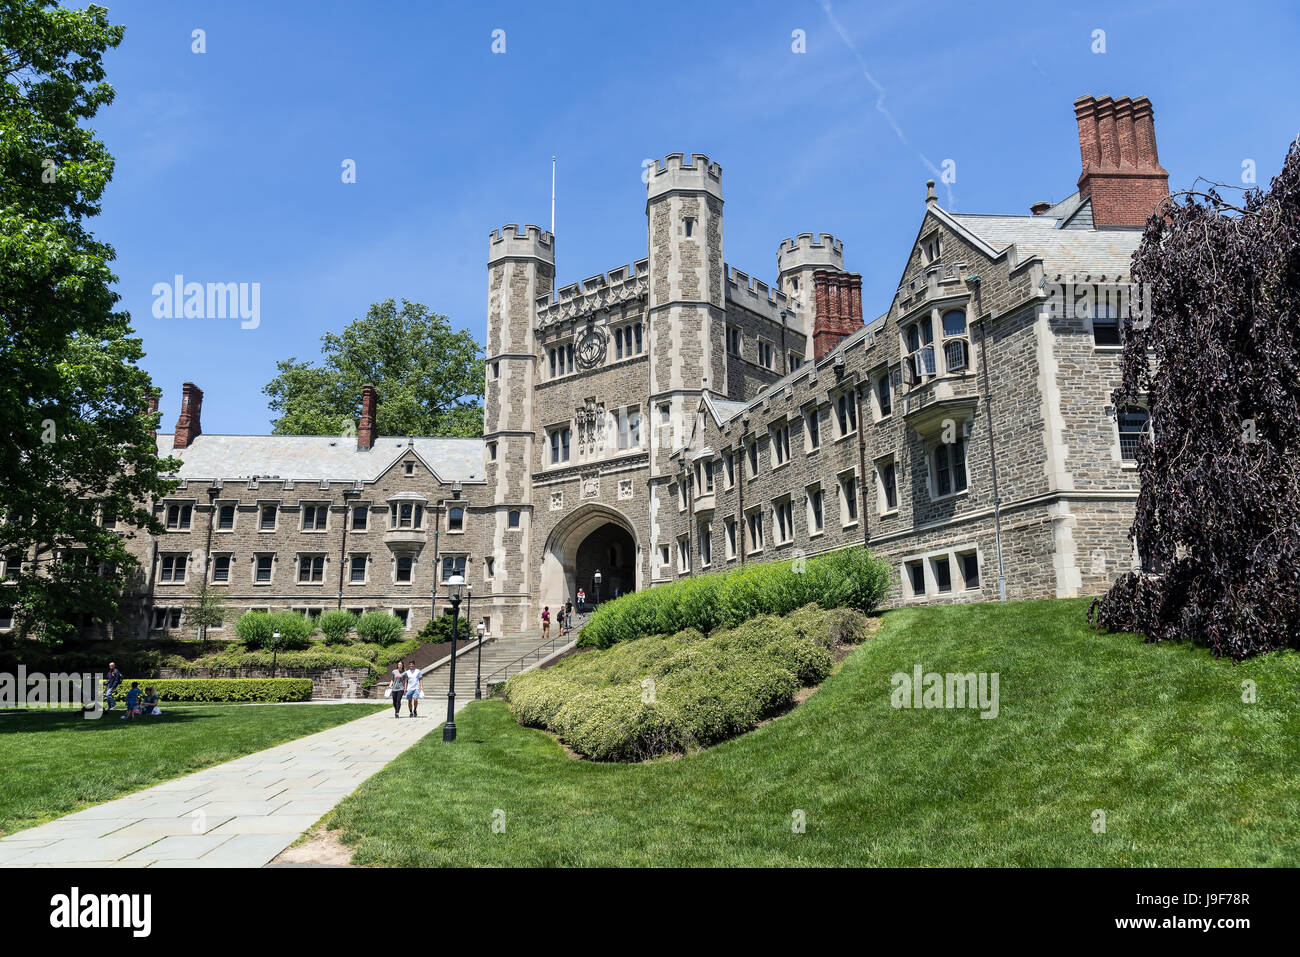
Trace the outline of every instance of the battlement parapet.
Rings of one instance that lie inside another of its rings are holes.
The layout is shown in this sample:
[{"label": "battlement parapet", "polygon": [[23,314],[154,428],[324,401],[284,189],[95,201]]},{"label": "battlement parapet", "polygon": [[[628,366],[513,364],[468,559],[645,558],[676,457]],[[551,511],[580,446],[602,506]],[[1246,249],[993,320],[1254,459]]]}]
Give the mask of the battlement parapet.
[{"label": "battlement parapet", "polygon": [[554,264],[554,237],[552,233],[534,225],[527,225],[521,229],[518,224],[508,224],[504,227],[491,231],[489,239],[489,265],[506,258],[528,258],[537,259]]},{"label": "battlement parapet", "polygon": [[[803,306],[799,301],[738,269],[724,263],[724,269],[727,278],[726,293],[728,300],[776,322],[781,322],[782,309],[793,314],[801,312]],[[798,326],[802,323],[793,316],[788,317],[791,325]]]},{"label": "battlement parapet", "polygon": [[721,166],[702,154],[692,154],[688,160],[684,153],[673,153],[666,156],[661,162],[657,162],[648,169],[648,200],[675,190],[704,191],[721,200]]},{"label": "battlement parapet", "polygon": [[645,296],[648,291],[648,257],[566,286],[558,289],[554,301],[548,296],[538,296],[536,302],[539,328],[593,313],[605,308]]},{"label": "battlement parapet", "polygon": [[813,233],[800,233],[796,237],[784,239],[779,246],[777,256],[779,274],[806,266],[821,266],[842,270],[844,262],[843,242],[829,233],[822,233],[816,238]]}]

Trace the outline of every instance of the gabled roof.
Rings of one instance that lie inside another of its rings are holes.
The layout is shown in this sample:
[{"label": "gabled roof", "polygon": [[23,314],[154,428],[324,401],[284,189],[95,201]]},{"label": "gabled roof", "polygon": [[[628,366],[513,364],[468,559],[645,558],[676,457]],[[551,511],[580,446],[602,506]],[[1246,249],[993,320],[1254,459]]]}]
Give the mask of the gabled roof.
[{"label": "gabled roof", "polygon": [[182,479],[240,479],[259,478],[301,481],[374,481],[410,447],[442,482],[483,481],[483,438],[378,437],[371,451],[358,451],[355,436],[212,435],[204,433],[196,437],[186,449],[173,450],[173,434],[157,435],[158,453],[162,457],[175,456],[183,462],[177,474]]}]

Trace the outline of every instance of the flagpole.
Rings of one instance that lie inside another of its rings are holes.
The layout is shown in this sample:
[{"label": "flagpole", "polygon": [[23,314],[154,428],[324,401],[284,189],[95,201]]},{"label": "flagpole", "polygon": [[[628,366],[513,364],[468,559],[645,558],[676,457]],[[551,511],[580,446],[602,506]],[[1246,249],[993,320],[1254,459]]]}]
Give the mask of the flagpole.
[{"label": "flagpole", "polygon": [[555,186],[556,164],[556,158],[553,154],[552,161],[552,183],[551,206],[551,232],[554,236],[555,226]]}]

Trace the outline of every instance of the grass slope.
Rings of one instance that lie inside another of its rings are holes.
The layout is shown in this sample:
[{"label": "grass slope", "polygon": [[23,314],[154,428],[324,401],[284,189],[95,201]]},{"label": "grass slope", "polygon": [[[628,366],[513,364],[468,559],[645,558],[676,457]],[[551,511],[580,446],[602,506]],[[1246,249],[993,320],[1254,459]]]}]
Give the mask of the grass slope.
[{"label": "grass slope", "polygon": [[[685,758],[637,765],[610,765],[572,760],[546,733],[520,727],[500,700],[471,704],[458,719],[459,741],[449,746],[430,734],[339,806],[329,821],[356,850],[355,864],[415,865],[1016,865],[1043,866],[1296,865],[1300,859],[1300,657],[1285,652],[1235,666],[1186,646],[1144,644],[1134,636],[1093,634],[1085,622],[1087,599],[902,609],[887,614],[880,634],[848,658],[803,706],[749,734]],[[920,663],[927,672],[1000,672],[1000,717],[984,721],[975,710],[892,710],[890,676]],[[1258,703],[1242,703],[1244,679],[1257,682]],[[806,813],[806,833],[792,833],[792,811]],[[1106,833],[1092,832],[1094,809],[1106,811]],[[504,811],[504,832],[492,830],[496,811]]]},{"label": "grass slope", "polygon": [[148,786],[362,717],[383,706],[369,705],[164,705],[164,715],[130,722],[119,720],[122,707],[98,720],[86,720],[79,711],[49,711],[0,714],[0,834],[9,833]]}]

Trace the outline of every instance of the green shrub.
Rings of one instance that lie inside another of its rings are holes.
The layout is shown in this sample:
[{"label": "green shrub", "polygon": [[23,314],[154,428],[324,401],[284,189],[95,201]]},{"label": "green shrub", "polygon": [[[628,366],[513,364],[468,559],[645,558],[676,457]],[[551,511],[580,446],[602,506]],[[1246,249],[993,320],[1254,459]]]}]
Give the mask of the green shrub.
[{"label": "green shrub", "polygon": [[578,640],[579,645],[601,648],[655,634],[670,634],[689,627],[710,633],[714,628],[734,626],[763,615],[784,615],[813,602],[824,609],[849,608],[868,613],[876,608],[887,592],[890,580],[888,564],[861,547],[851,547],[808,559],[780,562],[747,564],[730,571],[696,576],[631,594],[601,605],[585,626]]},{"label": "green shrub", "polygon": [[279,632],[279,650],[307,649],[316,626],[305,615],[287,610],[272,612],[246,612],[236,624],[236,634],[248,649],[270,649],[274,641],[274,633]]},{"label": "green shrub", "polygon": [[[451,642],[455,617],[450,614],[444,614],[438,617],[430,619],[421,630],[418,636],[422,641],[433,643]],[[470,630],[468,618],[459,615],[458,641],[470,641]]]},{"label": "green shrub", "polygon": [[146,684],[154,688],[162,702],[293,702],[310,700],[312,691],[312,681],[306,678],[236,678],[230,679],[189,678],[185,679],[126,679],[124,687],[129,688],[132,681],[140,681],[142,693]]},{"label": "green shrub", "polygon": [[330,610],[321,615],[318,624],[326,644],[336,645],[349,643],[358,617],[353,613],[341,610]]},{"label": "green shrub", "polygon": [[375,643],[385,647],[400,640],[405,630],[401,621],[394,615],[380,611],[372,611],[361,615],[355,625],[356,632],[363,641]]},{"label": "green shrub", "polygon": [[[855,609],[826,610],[813,603],[782,616],[760,615],[732,628],[716,630],[707,637],[695,629],[619,642],[606,649],[575,656],[550,667],[513,676],[504,684],[504,694],[520,724],[549,729],[577,753],[596,760],[636,760],[713,744],[746,731],[791,704],[800,686],[821,683],[833,668],[833,633],[857,637],[865,631],[865,616]],[[760,572],[745,580],[747,592],[770,573]],[[791,600],[788,593],[777,601]]]},{"label": "green shrub", "polygon": [[274,630],[270,612],[249,611],[243,614],[236,623],[236,635],[244,644],[248,648],[260,648],[270,644]]}]

